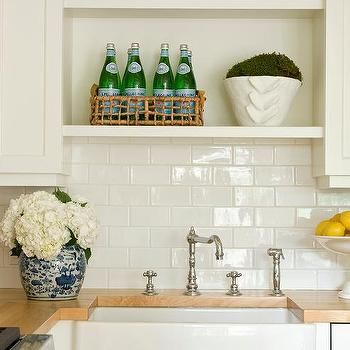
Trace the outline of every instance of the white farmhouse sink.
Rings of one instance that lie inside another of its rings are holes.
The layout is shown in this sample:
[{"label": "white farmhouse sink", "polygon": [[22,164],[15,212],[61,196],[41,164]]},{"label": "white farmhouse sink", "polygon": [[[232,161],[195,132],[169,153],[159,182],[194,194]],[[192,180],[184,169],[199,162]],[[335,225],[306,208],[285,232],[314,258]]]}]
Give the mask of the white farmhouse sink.
[{"label": "white farmhouse sink", "polygon": [[93,312],[90,318],[91,321],[116,322],[141,322],[164,323],[210,323],[253,324],[300,323],[302,322],[291,312],[287,309],[283,308],[155,308],[151,307],[147,308],[121,307],[97,307]]},{"label": "white farmhouse sink", "polygon": [[109,349],[138,350],[211,350],[215,349],[226,350],[238,349],[243,350],[251,350],[255,349],[264,350],[316,350],[316,329],[317,325],[300,323],[298,319],[286,309],[245,308],[235,309],[177,308],[117,308],[96,308],[89,321],[60,321],[52,328],[50,333],[54,335],[55,350],[105,350]]}]

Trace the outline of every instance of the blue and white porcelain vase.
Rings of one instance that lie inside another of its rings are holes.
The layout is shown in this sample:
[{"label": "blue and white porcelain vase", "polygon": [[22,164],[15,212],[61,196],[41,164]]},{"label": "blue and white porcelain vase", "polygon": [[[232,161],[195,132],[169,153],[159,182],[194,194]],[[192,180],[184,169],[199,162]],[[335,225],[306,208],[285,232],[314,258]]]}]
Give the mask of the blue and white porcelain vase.
[{"label": "blue and white porcelain vase", "polygon": [[77,298],[84,279],[86,268],[86,258],[83,249],[76,245],[71,246],[64,246],[58,256],[54,259],[50,261],[43,260],[32,257],[28,257],[22,252],[19,258],[19,266],[22,284],[28,299],[43,300],[67,300]]}]

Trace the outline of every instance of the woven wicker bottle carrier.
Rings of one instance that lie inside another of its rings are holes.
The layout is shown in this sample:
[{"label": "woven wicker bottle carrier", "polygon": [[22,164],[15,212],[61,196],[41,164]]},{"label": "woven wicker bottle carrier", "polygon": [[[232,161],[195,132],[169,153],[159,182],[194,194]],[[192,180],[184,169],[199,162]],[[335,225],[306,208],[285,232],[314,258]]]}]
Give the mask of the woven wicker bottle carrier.
[{"label": "woven wicker bottle carrier", "polygon": [[90,101],[91,109],[90,124],[95,125],[140,125],[173,126],[203,126],[203,118],[204,104],[206,99],[204,91],[198,91],[196,97],[166,97],[144,96],[97,96],[98,87],[95,83],[91,88],[90,93]]}]

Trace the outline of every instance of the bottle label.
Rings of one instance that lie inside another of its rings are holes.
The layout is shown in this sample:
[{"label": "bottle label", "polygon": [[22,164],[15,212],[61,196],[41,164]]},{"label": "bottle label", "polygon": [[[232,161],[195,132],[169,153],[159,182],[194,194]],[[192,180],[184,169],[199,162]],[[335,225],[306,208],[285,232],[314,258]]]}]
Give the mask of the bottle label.
[{"label": "bottle label", "polygon": [[119,96],[120,94],[120,89],[110,88],[99,88],[98,91],[98,96]]},{"label": "bottle label", "polygon": [[116,63],[110,62],[112,63],[108,63],[106,67],[106,71],[112,74],[114,74],[118,73],[118,69]]},{"label": "bottle label", "polygon": [[163,57],[169,57],[169,53],[168,49],[161,49],[161,53],[160,56]]},{"label": "bottle label", "polygon": [[111,56],[115,56],[115,54],[116,54],[114,49],[107,49],[106,56],[111,57]]},{"label": "bottle label", "polygon": [[141,65],[137,62],[134,62],[130,63],[128,67],[128,71],[131,73],[137,73],[141,71],[142,69]]},{"label": "bottle label", "polygon": [[[157,101],[156,99],[155,104],[155,111],[160,114],[162,113],[167,114],[171,114],[172,112],[172,101]],[[153,89],[153,95],[159,97],[170,97],[174,96],[174,90],[170,89]]]},{"label": "bottle label", "polygon": [[159,63],[157,69],[157,73],[161,75],[164,74],[165,74],[169,72],[169,66],[167,64],[163,63]]},{"label": "bottle label", "polygon": [[[104,115],[103,117],[108,119],[111,115],[113,120],[114,118],[113,114],[115,114],[119,113],[120,108],[116,106],[119,103],[116,101],[112,101],[112,106],[109,101],[102,101],[104,107],[103,110]],[[120,89],[110,88],[99,88],[98,91],[98,96],[119,96],[120,94]]]},{"label": "bottle label", "polygon": [[132,48],[131,51],[131,56],[139,56],[139,48]]},{"label": "bottle label", "polygon": [[180,57],[188,57],[188,51],[186,50],[181,50],[180,53]]},{"label": "bottle label", "polygon": [[184,63],[182,63],[178,66],[177,73],[178,73],[182,75],[186,74],[190,72],[190,68],[188,64]]},{"label": "bottle label", "polygon": [[125,88],[124,92],[126,96],[145,96],[146,90],[145,88]]},{"label": "bottle label", "polygon": [[170,89],[153,89],[153,95],[159,97],[169,97],[174,96],[174,90]]},{"label": "bottle label", "polygon": [[195,97],[196,95],[196,90],[194,89],[179,89],[175,90],[175,96],[180,97]]}]

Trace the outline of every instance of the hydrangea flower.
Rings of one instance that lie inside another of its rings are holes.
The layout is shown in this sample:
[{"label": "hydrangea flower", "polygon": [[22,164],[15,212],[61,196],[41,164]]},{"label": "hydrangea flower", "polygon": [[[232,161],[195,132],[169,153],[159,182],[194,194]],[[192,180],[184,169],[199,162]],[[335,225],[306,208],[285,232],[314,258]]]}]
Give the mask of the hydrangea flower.
[{"label": "hydrangea flower", "polygon": [[96,215],[93,208],[85,201],[79,198],[79,201],[73,201],[68,194],[57,189],[53,194],[43,191],[38,191],[31,194],[21,195],[18,199],[12,200],[0,224],[0,240],[11,249],[13,255],[18,255],[22,252],[29,257],[37,257],[38,259],[51,260],[55,258],[59,253],[64,245],[74,244],[78,244],[85,252],[87,259],[92,255],[90,250],[97,236],[98,226]]}]

